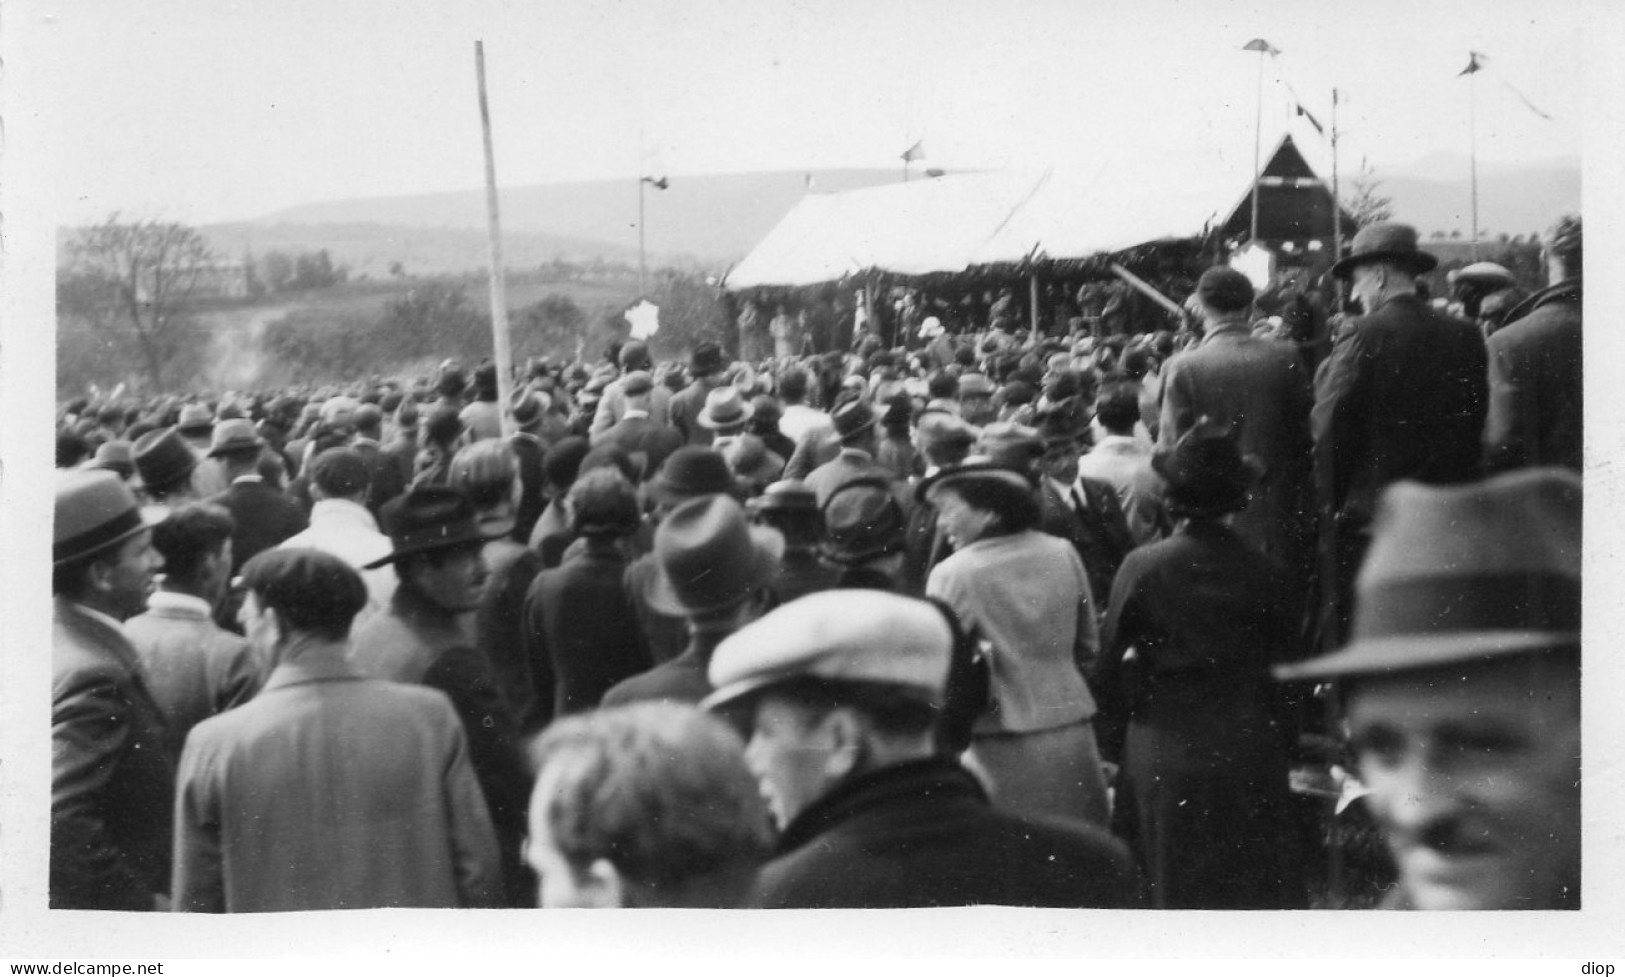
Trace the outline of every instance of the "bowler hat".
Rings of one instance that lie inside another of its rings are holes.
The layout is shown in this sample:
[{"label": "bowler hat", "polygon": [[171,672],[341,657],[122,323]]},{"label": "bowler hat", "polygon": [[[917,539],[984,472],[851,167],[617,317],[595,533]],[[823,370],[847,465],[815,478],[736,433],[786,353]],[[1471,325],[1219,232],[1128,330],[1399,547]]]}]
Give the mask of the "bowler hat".
[{"label": "bowler hat", "polygon": [[1212,517],[1239,510],[1246,506],[1250,489],[1258,474],[1256,465],[1243,458],[1234,431],[1203,416],[1179,438],[1171,450],[1158,450],[1152,454],[1151,466],[1167,483],[1166,495],[1169,506],[1179,514],[1199,518]]},{"label": "bowler hat", "polygon": [[163,428],[147,432],[135,441],[132,447],[133,463],[141,485],[150,489],[161,490],[177,484],[190,475],[200,460],[175,428]]},{"label": "bowler hat", "polygon": [[1330,655],[1275,669],[1280,679],[1317,679],[1408,670],[1576,645],[1580,642],[1582,482],[1576,473],[1561,468],[1528,468],[1469,484],[1431,486],[1409,481],[1394,484],[1380,499],[1371,545],[1357,579],[1351,643]]},{"label": "bowler hat", "polygon": [[710,391],[707,395],[704,407],[696,420],[700,426],[709,429],[729,428],[743,425],[754,413],[754,406],[743,397],[738,389],[731,384],[725,384]]},{"label": "bowler hat", "polygon": [[483,543],[498,536],[482,531],[475,506],[463,490],[446,486],[425,485],[414,488],[386,503],[380,511],[380,520],[393,545],[393,551],[388,555],[363,565],[363,569],[374,569],[417,553],[475,543]]},{"label": "bowler hat", "polygon": [[914,691],[938,707],[945,699],[955,636],[946,616],[928,601],[877,590],[844,589],[812,593],[781,606],[722,640],[708,665],[708,678],[715,691],[701,703],[703,708],[716,709],[741,702],[747,697],[791,679],[812,678],[901,686]]},{"label": "bowler hat", "polygon": [[841,484],[828,497],[823,508],[825,540],[820,549],[826,557],[841,564],[852,565],[901,551],[904,543],[905,516],[885,478],[863,477]]},{"label": "bowler hat", "polygon": [[224,421],[215,427],[209,450],[207,454],[212,457],[231,452],[257,450],[265,444],[252,421],[241,418]]},{"label": "bowler hat", "polygon": [[748,487],[760,488],[777,479],[783,471],[784,459],[769,451],[761,438],[754,435],[745,434],[734,438],[723,450],[724,456],[736,477]]},{"label": "bowler hat", "polygon": [[647,492],[657,503],[670,504],[708,494],[737,492],[737,486],[727,461],[720,452],[705,446],[687,445],[673,451],[666,459],[655,476],[647,484]]},{"label": "bowler hat", "polygon": [[1391,222],[1377,222],[1360,229],[1352,242],[1350,254],[1332,266],[1331,271],[1335,277],[1347,279],[1356,266],[1379,261],[1392,263],[1414,274],[1422,274],[1437,267],[1437,258],[1419,248],[1417,230],[1409,225]]},{"label": "bowler hat", "polygon": [[667,615],[686,616],[723,610],[741,601],[771,578],[784,549],[784,538],[774,529],[748,525],[743,508],[734,499],[721,495],[708,495],[678,504],[661,522],[655,533],[654,560],[660,571],[647,595],[649,606]]},{"label": "bowler hat", "polygon": [[91,470],[61,470],[56,476],[53,534],[53,566],[58,567],[95,554],[124,541],[153,524],[144,515],[133,493],[121,478],[109,471]]}]

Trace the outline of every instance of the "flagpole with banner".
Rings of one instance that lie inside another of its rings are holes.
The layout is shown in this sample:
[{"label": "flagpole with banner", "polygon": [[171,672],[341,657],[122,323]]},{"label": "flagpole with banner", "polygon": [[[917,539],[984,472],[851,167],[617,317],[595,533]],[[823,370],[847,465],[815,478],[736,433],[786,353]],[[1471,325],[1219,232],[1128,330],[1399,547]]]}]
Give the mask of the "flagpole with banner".
[{"label": "flagpole with banner", "polygon": [[1478,187],[1476,163],[1476,80],[1474,76],[1481,70],[1483,55],[1471,50],[1469,65],[1458,76],[1465,75],[1469,76],[1469,129],[1470,151],[1471,216],[1470,256],[1473,261],[1478,261],[1479,222],[1478,213]]},{"label": "flagpole with banner", "polygon": [[496,369],[501,428],[505,437],[512,434],[515,428],[511,396],[512,370],[505,287],[504,259],[502,249],[491,124],[487,97],[483,41],[476,39],[475,46],[479,106],[483,135],[488,216],[488,227],[491,258],[490,287],[494,357]]},{"label": "flagpole with banner", "polygon": [[924,159],[923,140],[918,140],[900,155],[903,162],[903,182],[908,182],[909,174],[909,164],[917,159]]},{"label": "flagpole with banner", "polygon": [[1259,209],[1259,190],[1261,174],[1262,85],[1264,58],[1266,54],[1275,55],[1280,52],[1262,38],[1256,38],[1244,45],[1243,50],[1259,52],[1259,62],[1256,100],[1254,178],[1251,196],[1250,242],[1256,242],[1258,238]]},{"label": "flagpole with banner", "polygon": [[1332,174],[1333,234],[1333,262],[1341,261],[1342,256],[1341,219],[1341,205],[1338,160],[1338,140],[1337,113],[1339,97],[1338,90],[1334,86],[1332,94],[1331,135]]}]

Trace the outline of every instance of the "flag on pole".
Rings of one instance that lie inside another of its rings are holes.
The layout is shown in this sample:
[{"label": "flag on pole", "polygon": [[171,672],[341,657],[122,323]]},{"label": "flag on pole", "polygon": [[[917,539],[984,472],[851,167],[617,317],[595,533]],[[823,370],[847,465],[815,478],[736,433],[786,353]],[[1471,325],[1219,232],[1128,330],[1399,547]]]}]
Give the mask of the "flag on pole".
[{"label": "flag on pole", "polygon": [[911,146],[901,155],[901,159],[906,163],[926,158],[923,148],[923,141],[917,141]]},{"label": "flag on pole", "polygon": [[1262,38],[1255,38],[1244,45],[1243,50],[1250,51],[1258,51],[1266,53],[1273,57],[1280,55],[1281,51]]},{"label": "flag on pole", "polygon": [[1483,63],[1488,59],[1478,52],[1470,51],[1470,60],[1468,66],[1458,73],[1457,77],[1478,72],[1483,69]]}]

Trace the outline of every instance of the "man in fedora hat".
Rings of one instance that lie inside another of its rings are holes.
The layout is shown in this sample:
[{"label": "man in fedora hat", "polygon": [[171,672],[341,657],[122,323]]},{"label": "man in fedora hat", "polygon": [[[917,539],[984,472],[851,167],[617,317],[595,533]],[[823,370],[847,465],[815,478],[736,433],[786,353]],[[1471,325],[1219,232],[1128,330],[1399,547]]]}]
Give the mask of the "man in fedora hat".
[{"label": "man in fedora hat", "polygon": [[504,696],[486,652],[476,645],[474,612],[479,607],[489,572],[483,553],[486,542],[503,534],[482,528],[475,505],[463,490],[448,486],[416,486],[384,506],[381,523],[392,541],[392,552],[363,566],[363,570],[392,564],[399,580],[388,607],[356,631],[351,652],[351,663],[364,675],[435,688],[445,693],[462,720],[469,744],[469,753],[495,827],[502,853],[509,905],[522,905],[535,894],[520,857],[530,780],[519,750],[517,717]]},{"label": "man in fedora hat", "polygon": [[637,462],[640,482],[654,475],[672,452],[685,443],[684,438],[671,425],[656,420],[653,414],[653,397],[656,388],[651,374],[642,369],[623,376],[618,382],[624,401],[617,420],[610,426],[590,436],[590,443],[595,448],[606,444],[617,445]]},{"label": "man in fedora hat", "polygon": [[823,508],[824,538],[821,548],[826,560],[842,569],[836,586],[842,588],[867,588],[920,595],[925,581],[906,578],[904,574],[907,517],[894,496],[891,482],[883,478],[867,476],[844,482],[833,491]]},{"label": "man in fedora hat", "polygon": [[[807,486],[813,489],[821,506],[825,504],[834,490],[844,483],[860,477],[873,476],[895,481],[896,475],[874,458],[879,445],[876,429],[879,418],[866,397],[844,394],[834,407],[832,413],[835,433],[839,441],[839,451],[836,456],[814,469],[805,479]],[[899,491],[899,504],[907,510],[906,496]]]},{"label": "man in fedora hat", "polygon": [[712,430],[697,423],[710,392],[727,383],[725,372],[726,364],[723,352],[717,344],[707,341],[698,344],[691,355],[689,371],[693,379],[684,389],[671,397],[669,412],[671,422],[690,445],[709,445],[712,440]]},{"label": "man in fedora hat", "polygon": [[749,525],[742,507],[732,497],[712,493],[680,504],[670,511],[656,531],[653,557],[659,572],[652,589],[645,596],[657,611],[686,618],[690,640],[679,656],[616,685],[605,694],[602,704],[609,706],[644,700],[664,700],[696,704],[712,691],[706,676],[712,653],[724,638],[758,616],[772,595],[767,583],[773,578],[783,551],[783,538],[774,530]]},{"label": "man in fedora hat", "polygon": [[746,738],[745,758],[781,830],[776,855],[759,874],[754,903],[765,908],[903,908],[978,904],[1111,908],[1136,904],[1135,872],[1121,844],[1093,825],[1016,817],[992,805],[982,784],[940,744],[952,664],[966,643],[948,611],[923,600],[869,589],[815,593],[777,609],[735,633],[716,650],[708,674],[716,689],[703,705],[733,721]]},{"label": "man in fedora hat", "polygon": [[199,499],[192,477],[200,459],[173,428],[159,428],[144,433],[137,437],[131,448],[135,476],[134,487],[138,489],[153,521],[161,520],[170,508]]},{"label": "man in fedora hat", "polygon": [[1399,885],[1386,904],[1394,908],[1564,909],[1580,906],[1581,820],[1580,644],[1582,487],[1578,474],[1559,468],[1530,468],[1461,486],[1395,485],[1381,498],[1371,550],[1359,576],[1352,642],[1329,655],[1276,670],[1282,680],[1333,681],[1339,690],[1366,803],[1384,833],[1398,869]]},{"label": "man in fedora hat", "polygon": [[267,484],[259,470],[259,462],[265,443],[248,419],[233,419],[221,423],[216,428],[209,455],[222,461],[230,487],[207,500],[223,507],[231,514],[236,524],[232,549],[234,574],[252,557],[302,531],[308,526],[308,518],[303,509],[283,492]]},{"label": "man in fedora hat", "polygon": [[[613,427],[633,406],[630,401],[632,394],[627,388],[629,378],[639,372],[651,374],[655,365],[646,343],[639,340],[629,340],[620,349],[617,359],[621,372],[620,378],[607,384],[597,405],[588,433],[590,440],[596,445],[599,435]],[[655,427],[665,428],[670,425],[670,404],[674,392],[662,384],[651,384],[647,400],[642,407]]]},{"label": "man in fedora hat", "polygon": [[351,622],[367,597],[358,573],[338,557],[316,549],[268,550],[244,566],[246,632],[272,668],[264,691],[250,703],[197,724],[181,758],[176,803],[175,908],[195,912],[259,912],[381,907],[472,907],[501,905],[496,843],[457,717],[442,694],[364,677],[345,659]]},{"label": "man in fedora hat", "polygon": [[63,471],[56,475],[53,537],[52,780],[49,899],[50,908],[148,910],[168,908],[174,772],[162,712],[149,691],[138,657],[120,624],[145,609],[157,560],[150,543],[150,525],[129,489],[111,472]]},{"label": "man in fedora hat", "polygon": [[1333,266],[1333,275],[1345,280],[1364,313],[1348,321],[1316,378],[1311,423],[1314,446],[1314,469],[1322,536],[1322,641],[1338,642],[1346,628],[1352,579],[1369,543],[1370,522],[1383,488],[1403,478],[1438,484],[1470,480],[1479,473],[1487,398],[1487,365],[1483,341],[1475,325],[1434,311],[1417,295],[1417,276],[1434,268],[1438,259],[1418,248],[1416,230],[1408,225],[1378,222],[1362,228],[1353,241],[1351,253]]},{"label": "man in fedora hat", "polygon": [[835,587],[844,571],[820,557],[820,545],[825,533],[824,517],[817,504],[816,495],[800,481],[782,480],[768,485],[761,495],[751,500],[749,510],[753,522],[777,530],[786,542],[779,569],[772,582],[773,591],[781,602],[788,602],[810,593]]}]

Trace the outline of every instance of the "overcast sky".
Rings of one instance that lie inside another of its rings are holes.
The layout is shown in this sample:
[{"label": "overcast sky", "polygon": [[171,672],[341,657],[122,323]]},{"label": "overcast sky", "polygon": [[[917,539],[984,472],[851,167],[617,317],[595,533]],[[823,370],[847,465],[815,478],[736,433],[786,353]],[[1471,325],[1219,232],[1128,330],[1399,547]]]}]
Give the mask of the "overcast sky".
[{"label": "overcast sky", "polygon": [[[1293,91],[1326,124],[1334,84],[1347,96],[1340,114],[1345,164],[1402,167],[1436,152],[1467,152],[1469,81],[1455,77],[1475,49],[1490,57],[1476,80],[1480,160],[1524,161],[1580,153],[1581,3],[1571,0],[1180,2],[837,0],[684,0],[680,2],[333,2],[329,0],[9,0],[5,10],[12,101],[45,113],[49,207],[63,224],[99,218],[114,210],[197,222],[257,216],[288,205],[329,199],[476,188],[483,179],[473,48],[484,39],[500,182],[510,186],[581,179],[850,166],[891,168],[913,140],[923,140],[927,165],[948,167],[1059,166],[1122,154],[1198,151],[1251,161],[1260,57],[1240,48],[1263,36],[1283,53],[1263,64],[1265,149],[1292,121]],[[1330,158],[1300,121],[1292,131],[1321,166]],[[1513,88],[1554,119],[1545,121],[1518,101]]]}]

